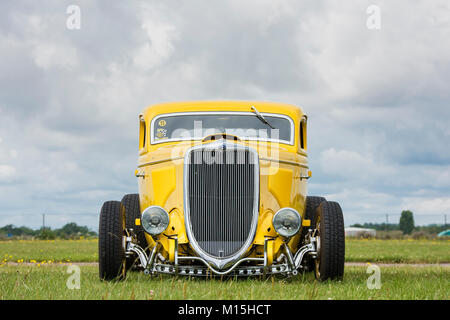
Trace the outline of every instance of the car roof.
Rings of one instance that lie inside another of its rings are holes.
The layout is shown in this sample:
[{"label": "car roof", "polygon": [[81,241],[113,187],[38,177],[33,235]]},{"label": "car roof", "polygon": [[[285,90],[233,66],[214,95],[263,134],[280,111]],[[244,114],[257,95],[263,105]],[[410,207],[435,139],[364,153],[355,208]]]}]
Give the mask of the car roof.
[{"label": "car roof", "polygon": [[304,115],[302,108],[292,104],[274,102],[252,101],[232,101],[222,100],[220,101],[192,101],[172,102],[156,104],[150,106],[145,109],[145,113],[158,114],[181,112],[210,111],[232,111],[251,112],[251,106],[254,106],[259,112],[266,113],[272,113]]}]

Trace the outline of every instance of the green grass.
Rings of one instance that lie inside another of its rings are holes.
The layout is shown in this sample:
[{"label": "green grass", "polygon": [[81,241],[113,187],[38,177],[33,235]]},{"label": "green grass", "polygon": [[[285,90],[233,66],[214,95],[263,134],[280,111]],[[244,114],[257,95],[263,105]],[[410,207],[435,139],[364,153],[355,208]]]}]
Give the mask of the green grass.
[{"label": "green grass", "polygon": [[352,262],[350,261],[397,263],[450,263],[450,240],[359,240],[352,240],[346,239],[346,262]]},{"label": "green grass", "polygon": [[[362,262],[411,263],[450,263],[450,240],[346,240],[346,261],[350,262],[354,261]],[[17,261],[22,259],[26,262],[33,260],[39,261],[50,260],[57,262],[67,260],[81,262],[96,262],[98,259],[98,247],[97,240],[50,240],[44,241],[34,240],[17,240],[15,241],[0,241],[0,265],[5,258],[8,261]]]},{"label": "green grass", "polygon": [[[346,267],[344,281],[320,283],[316,281],[311,273],[303,274],[291,279],[256,279],[210,280],[179,278],[166,276],[151,278],[139,272],[130,272],[125,281],[108,283],[99,281],[97,266],[81,266],[81,290],[69,290],[66,286],[66,281],[70,275],[66,273],[68,266],[54,265],[60,262],[97,262],[97,240],[51,240],[49,241],[0,241],[0,299],[270,299],[443,299],[450,299],[450,268],[439,266],[416,267],[412,266],[392,267],[381,267],[381,278],[382,286],[380,290],[368,290],[366,283],[368,276],[365,266]],[[441,263],[450,262],[449,241],[415,240],[346,240],[346,260],[364,262]],[[37,262],[31,265],[9,265],[5,262],[23,262]]]},{"label": "green grass", "polygon": [[30,262],[32,260],[36,260],[37,262],[53,260],[55,262],[77,261],[78,262],[94,262],[98,261],[98,242],[95,238],[94,240],[24,240],[0,241],[0,263],[5,260],[14,262],[22,259],[26,262]]},{"label": "green grass", "polygon": [[316,281],[311,273],[303,274],[291,279],[250,279],[210,280],[168,277],[168,276],[152,278],[139,272],[131,272],[125,281],[119,282],[103,282],[98,279],[98,269],[93,266],[81,266],[81,288],[77,290],[71,290],[67,288],[66,283],[68,279],[67,266],[6,266],[0,267],[0,299],[188,299],[218,299],[223,300],[240,299],[287,300],[295,299],[441,299],[450,299],[450,268],[437,266],[429,267],[381,267],[381,289],[368,290],[366,283],[369,276],[365,267],[346,267],[345,276],[343,282],[328,282],[320,283]]}]

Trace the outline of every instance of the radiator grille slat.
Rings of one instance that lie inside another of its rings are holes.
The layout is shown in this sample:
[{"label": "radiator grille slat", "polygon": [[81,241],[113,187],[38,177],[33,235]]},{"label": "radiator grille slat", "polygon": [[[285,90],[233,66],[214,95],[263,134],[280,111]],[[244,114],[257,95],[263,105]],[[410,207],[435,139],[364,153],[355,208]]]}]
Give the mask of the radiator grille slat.
[{"label": "radiator grille slat", "polygon": [[250,235],[254,211],[255,189],[255,165],[251,160],[251,153],[245,149],[220,150],[199,149],[191,152],[188,168],[188,183],[189,211],[192,233],[201,249],[212,256],[220,258],[225,258],[231,256],[240,250]]}]

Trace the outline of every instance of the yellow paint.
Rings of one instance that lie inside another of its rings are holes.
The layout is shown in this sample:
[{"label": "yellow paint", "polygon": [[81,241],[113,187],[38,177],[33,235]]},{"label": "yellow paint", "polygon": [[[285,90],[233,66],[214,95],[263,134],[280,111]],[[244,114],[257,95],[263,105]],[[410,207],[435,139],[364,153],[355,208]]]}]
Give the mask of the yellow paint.
[{"label": "yellow paint", "polygon": [[311,226],[311,220],[305,219],[303,220],[302,221],[302,225],[303,227],[307,227]]},{"label": "yellow paint", "polygon": [[171,166],[163,168],[160,169],[152,170],[152,177],[154,192],[154,198],[155,204],[160,206],[164,206],[167,200],[171,193],[175,190],[176,186],[175,175],[175,168]]},{"label": "yellow paint", "polygon": [[140,226],[141,224],[141,219],[140,218],[136,218],[135,220],[135,224],[136,226]]},{"label": "yellow paint", "polygon": [[269,190],[274,196],[277,200],[281,208],[290,206],[291,193],[292,189],[293,175],[293,171],[290,169],[278,168],[270,167],[271,174],[269,176]]},{"label": "yellow paint", "polygon": [[276,231],[274,230],[272,222],[274,212],[270,210],[266,210],[262,215],[261,213],[258,222],[258,226],[254,241],[254,244],[260,245],[264,245],[264,242],[267,237],[276,237],[277,235]]},{"label": "yellow paint", "polygon": [[[159,205],[170,213],[170,225],[163,234],[153,237],[146,235],[149,246],[153,247],[157,240],[161,245],[160,253],[165,257],[173,261],[174,257],[174,241],[168,237],[177,236],[180,245],[189,243],[184,226],[184,187],[183,183],[184,161],[185,152],[193,146],[210,142],[200,140],[167,142],[155,144],[150,143],[151,130],[150,124],[157,115],[180,112],[217,111],[251,112],[250,106],[254,106],[262,113],[269,113],[282,114],[291,118],[295,126],[294,139],[294,144],[274,144],[270,142],[258,141],[228,141],[253,148],[258,152],[260,159],[260,214],[253,244],[247,252],[255,245],[257,249],[252,251],[252,256],[258,256],[263,250],[265,237],[271,237],[275,239],[271,242],[272,249],[271,259],[275,259],[284,251],[282,247],[285,240],[276,233],[272,225],[273,214],[283,207],[292,207],[300,213],[304,212],[304,200],[306,196],[306,179],[299,178],[306,173],[308,166],[306,149],[299,148],[300,122],[305,116],[301,108],[288,104],[248,101],[194,101],[190,102],[164,103],[150,106],[143,112],[141,124],[146,123],[146,130],[141,126],[139,158],[138,163],[138,173],[146,176],[137,178],[140,196],[141,212],[151,205]],[[288,246],[295,252],[300,242],[300,237],[296,236],[290,239]],[[163,127],[164,123],[154,123],[158,127]],[[179,255],[184,254],[184,250],[179,249]],[[308,222],[304,219],[303,226]]]},{"label": "yellow paint", "polygon": [[179,209],[175,209],[169,214],[170,218],[170,223],[167,229],[166,230],[165,234],[171,236],[176,236],[178,239],[178,243],[181,244],[188,243],[188,239],[186,233],[184,221],[184,217]]}]

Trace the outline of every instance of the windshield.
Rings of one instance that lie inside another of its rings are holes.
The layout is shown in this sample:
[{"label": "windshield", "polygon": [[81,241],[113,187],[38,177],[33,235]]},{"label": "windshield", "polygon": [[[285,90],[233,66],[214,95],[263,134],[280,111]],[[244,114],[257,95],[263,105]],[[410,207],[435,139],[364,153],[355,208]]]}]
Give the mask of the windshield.
[{"label": "windshield", "polygon": [[261,120],[255,113],[223,112],[210,112],[198,113],[169,114],[158,116],[152,121],[151,138],[152,143],[159,143],[171,141],[186,140],[200,140],[209,135],[224,133],[236,136],[243,140],[255,140],[272,141],[289,144],[293,144],[293,122],[289,117],[282,115],[261,113],[270,125]]}]

